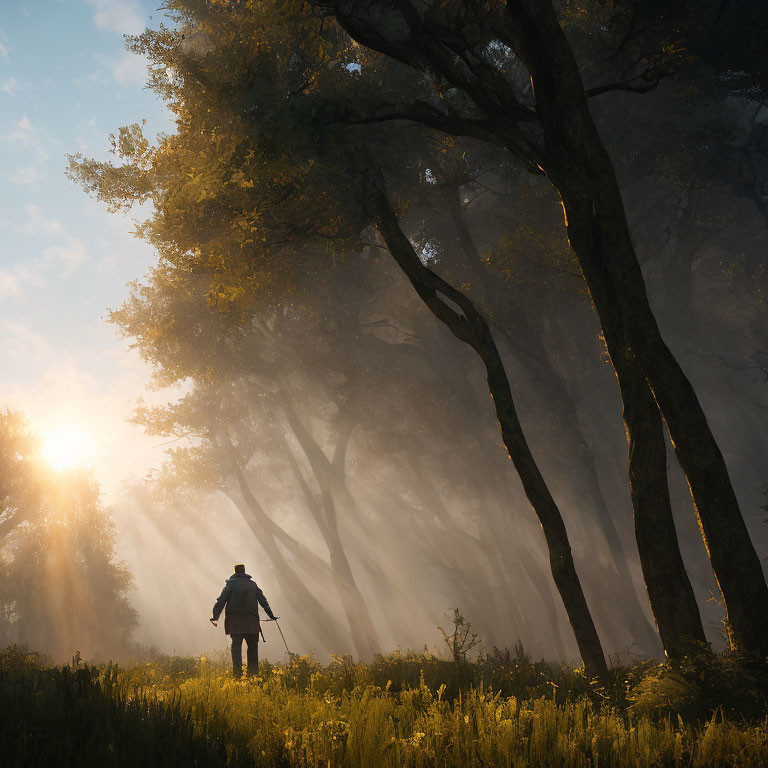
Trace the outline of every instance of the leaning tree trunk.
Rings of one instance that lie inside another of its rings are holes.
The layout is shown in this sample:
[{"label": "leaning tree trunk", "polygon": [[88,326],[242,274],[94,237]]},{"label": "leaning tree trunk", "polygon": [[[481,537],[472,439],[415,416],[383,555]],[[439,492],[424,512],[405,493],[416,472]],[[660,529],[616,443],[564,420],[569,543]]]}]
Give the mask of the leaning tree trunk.
[{"label": "leaning tree trunk", "polygon": [[587,674],[603,677],[607,675],[607,666],[601,644],[576,571],[563,519],[534,459],[520,425],[506,372],[489,327],[470,300],[426,267],[419,259],[412,245],[401,229],[382,187],[381,179],[371,180],[364,192],[373,217],[392,255],[422,300],[437,318],[446,325],[457,338],[471,346],[481,358],[486,369],[488,386],[493,399],[504,443],[519,475],[525,492],[541,523],[549,550],[552,573],[575,635]]},{"label": "leaning tree trunk", "polygon": [[317,454],[322,452],[304,426],[281,388],[279,392],[283,409],[290,427],[309,463],[320,489],[322,504],[322,510],[310,490],[306,489],[305,494],[329,553],[330,561],[340,598],[351,630],[356,652],[360,658],[371,659],[380,651],[379,640],[367,606],[357,584],[339,533],[336,505],[330,479],[324,471],[325,465],[329,463],[323,453],[324,462],[318,460]]},{"label": "leaning tree trunk", "polygon": [[242,470],[234,459],[233,469],[240,493],[249,513],[244,516],[245,520],[275,567],[283,588],[283,593],[298,615],[312,618],[317,636],[331,652],[341,647],[340,643],[344,642],[346,634],[339,623],[331,617],[325,608],[309,590],[287,562],[269,530],[265,530],[264,520],[267,516],[253,494]]},{"label": "leaning tree trunk", "polygon": [[[666,655],[674,659],[701,648],[706,640],[696,599],[681,555],[671,506],[666,468],[666,448],[660,414],[640,368],[621,337],[616,338],[608,330],[605,337],[620,387],[629,449],[628,471],[639,557],[649,600]],[[618,575],[632,590],[630,597],[635,606],[621,604],[620,609],[634,632],[644,632],[645,626],[637,626],[634,616],[640,609],[617,531],[600,491],[593,458],[582,456],[593,503],[607,540]],[[553,389],[563,426],[570,425],[570,431],[578,431],[576,411],[565,383],[547,360],[534,355],[539,379]],[[484,274],[485,270],[465,221],[456,189],[447,200],[458,238],[472,272]],[[482,283],[487,300],[491,300],[493,288],[485,276]],[[519,330],[529,330],[523,317],[518,317],[516,324]],[[610,328],[620,327],[621,320],[617,315]],[[592,286],[599,285],[599,275],[593,275]],[[600,303],[610,307],[604,295]]]},{"label": "leaning tree trunk", "polygon": [[634,510],[635,530],[641,566],[651,606],[667,657],[677,659],[706,646],[706,639],[694,593],[681,554],[669,496],[664,432],[656,403],[634,359],[627,350],[625,356],[614,354],[613,359],[624,402],[623,414],[629,442],[629,482]]},{"label": "leaning tree trunk", "polygon": [[[607,280],[611,305],[619,309],[623,323],[622,333],[654,395],[673,442],[679,462],[687,478],[711,562],[725,601],[731,645],[751,656],[768,657],[768,586],[745,524],[723,458],[691,384],[662,339],[647,298],[642,273],[633,248],[614,169],[592,121],[578,67],[551,4],[542,0],[508,0],[503,19],[493,6],[471,3],[464,7],[464,26],[444,24],[431,13],[418,13],[406,2],[399,8],[387,3],[346,4],[335,0],[315,0],[331,10],[353,39],[422,71],[427,64],[473,99],[486,117],[473,120],[420,103],[383,119],[410,119],[449,133],[469,135],[505,147],[514,155],[547,174],[563,200],[569,241],[584,270],[590,264]],[[499,75],[474,53],[477,30],[488,31],[510,47],[529,70],[536,100],[535,111],[516,100],[509,85],[499,89]],[[529,138],[518,126],[540,119],[543,137]],[[593,299],[602,323],[606,308],[600,305]]]},{"label": "leaning tree trunk", "polygon": [[[567,660],[555,602],[545,576],[545,572],[536,561],[531,552],[524,546],[519,546],[516,551],[523,571],[528,577],[537,593],[552,627],[556,652],[560,660]],[[509,516],[510,507],[509,502],[510,493],[505,480],[506,468],[499,467],[499,472],[493,472],[506,486],[493,491],[497,514],[506,515],[504,519],[508,527],[514,527],[514,523]],[[471,386],[462,371],[451,380],[451,389],[459,400],[474,403]],[[472,411],[468,413],[463,407],[459,413],[466,427],[482,422],[482,415],[477,407],[473,406]],[[427,355],[436,374],[445,378],[449,376],[448,372],[440,363],[440,358],[425,348],[422,353]],[[489,533],[497,545],[504,540],[504,534],[499,530],[495,519],[488,513],[487,522],[491,529]],[[528,626],[515,601],[512,611],[521,617],[523,629]],[[486,461],[489,467],[497,466],[495,459],[487,452]]]},{"label": "leaning tree trunk", "polygon": [[351,649],[350,637],[344,626],[333,618],[324,606],[307,589],[303,580],[286,560],[273,538],[263,531],[255,520],[249,505],[240,493],[233,489],[225,492],[241,513],[246,523],[256,538],[264,553],[273,565],[276,577],[279,582],[287,603],[294,615],[301,617],[295,628],[299,644],[306,648],[321,648],[329,653],[338,652],[342,649]]},{"label": "leaning tree trunk", "polygon": [[[561,624],[558,617],[557,606],[546,577],[546,571],[522,539],[516,548],[517,555],[522,570],[528,578],[537,594],[541,606],[551,627],[551,634],[558,660],[565,662],[567,658],[561,630]],[[492,496],[497,513],[506,513],[508,509],[508,499],[510,495],[505,473],[500,473]],[[495,518],[489,518],[492,533],[502,542],[505,538],[499,530]],[[506,520],[508,527],[514,530],[515,521],[507,515]]]},{"label": "leaning tree trunk", "polygon": [[[629,630],[636,641],[652,650],[658,647],[658,639],[641,608],[618,532],[600,488],[594,457],[590,455],[583,437],[576,409],[567,384],[545,354],[540,353],[530,325],[520,311],[513,308],[514,335],[503,332],[503,337],[517,359],[550,394],[548,400],[555,409],[563,431],[570,441],[572,453],[580,458],[588,497],[605,537],[618,578],[604,587],[616,602]],[[499,299],[498,289],[489,278],[488,269],[482,260],[469,230],[461,204],[458,187],[454,184],[443,191],[462,252],[468,267],[479,282],[484,300],[490,304]],[[665,474],[662,483],[654,479],[645,493],[632,494],[636,531],[647,527],[645,519],[654,524],[665,499],[669,514],[664,530],[675,532]],[[630,485],[644,483],[645,473],[638,463],[641,457],[651,462],[666,462],[666,447],[662,441],[660,455],[643,443],[647,432],[635,430],[634,436],[628,431],[629,443],[639,441]],[[676,537],[657,553],[652,547],[643,547],[640,556],[644,573],[662,571],[666,562],[665,548],[677,550],[677,558],[671,561],[682,566]],[[672,642],[673,630],[680,623],[677,618],[672,627],[659,628],[665,650],[671,657],[678,655],[678,643]],[[681,607],[681,615],[691,615],[691,606],[698,618],[698,611],[692,589],[688,589],[692,603]],[[660,606],[654,608],[651,597],[651,606],[658,625],[669,614]],[[670,573],[670,578],[678,578],[690,586],[684,567]],[[641,412],[661,425],[659,414],[646,409]],[[645,504],[654,504],[656,497],[660,503],[646,514]],[[697,618],[700,637],[704,640],[702,625]],[[656,597],[657,590],[647,593]]]},{"label": "leaning tree trunk", "polygon": [[513,46],[530,73],[546,149],[540,164],[562,197],[570,243],[579,260],[606,335],[624,339],[648,383],[666,423],[681,467],[687,478],[714,571],[726,605],[728,630],[732,646],[748,655],[763,658],[768,655],[768,587],[744,521],[724,461],[690,381],[663,340],[648,301],[643,277],[631,240],[621,195],[613,167],[591,117],[578,67],[551,4],[537,0],[510,0],[507,5]]},{"label": "leaning tree trunk", "polygon": [[316,633],[327,648],[332,651],[347,643],[347,635],[344,629],[310,591],[286,560],[279,546],[278,541],[297,557],[297,562],[304,564],[312,574],[314,581],[321,585],[329,574],[322,572],[329,568],[323,561],[290,536],[269,517],[253,493],[228,435],[211,429],[211,441],[219,448],[221,462],[226,471],[233,473],[240,495],[227,494],[235,504],[249,528],[275,567],[286,598],[298,615],[313,617]]},{"label": "leaning tree trunk", "polygon": [[[341,439],[337,444],[332,459],[328,459],[312,437],[304,430],[302,434],[305,440],[305,444],[314,463],[311,468],[316,477],[322,477],[328,481],[335,501],[349,512],[348,523],[353,524],[365,539],[357,548],[357,556],[362,566],[366,570],[380,601],[386,603],[386,607],[379,609],[396,617],[417,612],[418,607],[409,596],[409,590],[394,584],[382,568],[378,558],[372,554],[376,549],[379,533],[365,518],[362,511],[346,485],[343,457],[345,441]],[[318,502],[309,489],[299,467],[288,446],[286,445],[287,454],[291,468],[307,500],[307,504],[314,517],[318,519]],[[285,435],[275,433],[275,438],[285,440]]]}]

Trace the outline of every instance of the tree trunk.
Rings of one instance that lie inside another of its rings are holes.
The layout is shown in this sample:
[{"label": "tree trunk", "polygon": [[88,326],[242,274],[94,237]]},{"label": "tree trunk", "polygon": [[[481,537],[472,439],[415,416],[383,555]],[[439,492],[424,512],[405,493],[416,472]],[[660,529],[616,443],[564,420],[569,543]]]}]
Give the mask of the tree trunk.
[{"label": "tree trunk", "polygon": [[563,519],[536,464],[521,428],[502,361],[488,325],[469,299],[422,264],[408,239],[402,231],[381,186],[381,179],[371,183],[365,191],[373,216],[390,252],[430,311],[449,328],[456,337],[471,346],[479,355],[485,366],[489,390],[493,398],[504,443],[521,479],[526,495],[540,520],[549,549],[552,573],[575,635],[587,674],[602,677],[607,675],[606,660],[575,567]]},{"label": "tree trunk", "polygon": [[[380,532],[366,520],[357,502],[346,486],[344,463],[339,456],[339,448],[346,450],[346,441],[337,444],[333,459],[329,460],[311,436],[302,428],[300,432],[305,442],[301,450],[308,450],[313,462],[312,470],[316,477],[323,476],[329,481],[334,497],[350,514],[349,521],[356,526],[366,540],[358,543],[356,554],[361,564],[366,570],[373,583],[378,601],[385,604],[380,610],[393,616],[392,621],[397,620],[403,613],[412,614],[420,610],[409,596],[411,586],[402,584],[397,587],[384,571],[374,553]],[[308,507],[322,530],[323,520],[317,500],[310,490],[290,449],[287,445],[286,450],[292,470],[307,499]],[[275,433],[275,439],[286,441],[284,435]]]},{"label": "tree trunk", "polygon": [[[539,0],[507,0],[504,18],[481,4],[467,4],[463,27],[451,26],[404,3],[400,14],[391,4],[382,16],[378,3],[354,4],[331,3],[338,20],[355,40],[422,71],[427,64],[470,96],[485,114],[485,119],[468,119],[420,104],[397,115],[454,134],[470,135],[505,147],[514,155],[546,174],[561,195],[570,243],[585,273],[590,265],[607,281],[610,304],[619,311],[624,327],[620,329],[652,391],[689,484],[700,525],[727,610],[730,644],[749,656],[768,657],[768,586],[745,524],[723,458],[690,382],[662,339],[647,298],[642,273],[632,245],[614,169],[592,121],[578,67],[550,2]],[[472,66],[477,29],[487,30],[509,45],[529,71],[536,100],[535,112],[517,100],[508,84],[499,89],[498,73],[483,65]],[[539,119],[544,137],[529,138],[519,126]],[[594,299],[593,287],[587,280],[601,323],[607,310]],[[473,41],[461,37],[469,29]]]},{"label": "tree trunk", "polygon": [[576,62],[550,3],[533,0],[517,0],[507,3],[513,46],[531,75],[547,151],[540,163],[562,197],[569,240],[580,263],[606,335],[624,338],[649,385],[668,428],[679,461],[689,483],[700,525],[726,606],[728,630],[732,646],[746,654],[762,658],[768,655],[768,587],[738,504],[724,460],[692,386],[662,338],[648,301],[643,276],[632,245],[621,196],[613,167],[592,120]]},{"label": "tree trunk", "polygon": [[0,542],[2,542],[25,518],[24,516],[17,512],[12,516],[0,521]]},{"label": "tree trunk", "polygon": [[[305,429],[281,388],[280,397],[289,424],[309,463],[320,489],[322,502],[322,512],[317,508],[314,514],[321,534],[328,549],[332,569],[351,632],[357,655],[363,659],[372,659],[380,650],[379,640],[369,612],[355,579],[339,534],[336,507],[330,480],[324,466],[330,464],[324,454],[325,462],[317,461],[317,452],[323,452]],[[313,506],[316,502],[309,489],[305,487],[305,495]]]},{"label": "tree trunk", "polygon": [[644,378],[633,357],[626,351],[625,355],[615,353],[612,357],[622,393],[623,413],[629,444],[629,482],[634,510],[635,530],[641,565],[650,603],[667,657],[675,660],[706,647],[706,639],[694,593],[681,554],[670,501],[667,475],[666,450],[663,428],[656,404]]},{"label": "tree trunk", "polygon": [[[567,660],[555,604],[544,570],[525,545],[515,548],[522,569],[535,589],[551,625],[556,654],[561,661]],[[468,429],[482,422],[483,416],[476,400],[473,390],[463,371],[451,377],[445,366],[441,365],[440,357],[425,347],[423,351],[436,375],[448,379],[452,390],[459,401],[472,404],[472,409],[462,408],[459,414]],[[509,515],[516,513],[509,505],[510,489],[506,484],[507,466],[502,466],[483,443],[484,461],[491,471],[504,484],[492,492],[497,514],[503,516],[508,530],[513,531],[516,524]],[[490,527],[489,533],[497,547],[505,540],[506,532],[499,529],[495,519],[489,515],[487,522]],[[515,602],[512,607],[516,617],[520,616],[522,629],[527,629],[527,622]],[[507,567],[506,572],[512,573]]]},{"label": "tree trunk", "polygon": [[[556,410],[560,426],[570,441],[572,455],[579,457],[584,471],[583,478],[589,500],[605,537],[617,578],[605,585],[606,591],[612,594],[633,638],[648,650],[658,650],[658,641],[641,608],[618,532],[600,488],[594,457],[590,455],[581,432],[577,411],[566,382],[544,353],[539,352],[541,346],[523,313],[512,308],[515,329],[513,335],[500,331],[516,359],[531,372],[535,381],[549,391],[548,401]],[[468,227],[460,199],[458,186],[445,188],[445,197],[460,246],[468,266],[480,283],[484,301],[492,304],[499,299],[499,290],[488,277],[488,271],[480,256]],[[669,524],[674,528],[665,473],[663,483],[653,482],[653,494],[632,495],[633,501],[644,502],[657,496],[663,501],[666,497],[666,505],[670,512]],[[654,562],[655,550],[646,546],[640,559],[649,558],[647,565],[649,572],[663,569],[664,561]],[[660,458],[647,447],[641,445],[637,455],[651,460]],[[642,483],[644,476],[643,467],[637,467],[632,476],[635,483]],[[634,505],[635,519],[643,525],[644,510]],[[660,424],[659,414],[646,410],[642,412]],[[666,448],[662,439],[660,460],[665,466]],[[678,550],[677,561],[682,563],[676,537],[669,545]],[[681,573],[674,573],[690,586],[684,567]],[[690,611],[690,604],[682,609],[686,616]],[[698,625],[703,641],[703,630],[699,619]],[[698,615],[698,610],[694,599],[692,605]],[[642,441],[646,433],[637,433]],[[665,630],[664,635],[669,638],[672,634]],[[665,644],[668,655],[671,649]],[[628,440],[633,440],[628,431]],[[663,610],[658,615],[667,615]]]},{"label": "tree trunk", "polygon": [[282,584],[284,595],[302,620],[312,622],[315,632],[323,644],[332,652],[346,644],[345,634],[341,627],[309,590],[286,561],[270,533],[266,531],[261,519],[267,517],[252,492],[241,468],[235,461],[233,468],[240,493],[250,515],[244,515],[245,520],[268,556],[272,560]]}]

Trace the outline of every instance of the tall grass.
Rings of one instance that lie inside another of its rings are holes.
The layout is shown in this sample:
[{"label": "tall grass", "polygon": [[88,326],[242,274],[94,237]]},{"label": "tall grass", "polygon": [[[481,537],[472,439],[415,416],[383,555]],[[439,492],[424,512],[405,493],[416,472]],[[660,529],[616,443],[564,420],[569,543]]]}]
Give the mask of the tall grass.
[{"label": "tall grass", "polygon": [[[768,722],[764,715],[747,720],[719,709],[705,719],[688,719],[673,713],[660,714],[649,707],[653,684],[643,689],[645,708],[635,709],[633,674],[641,680],[661,675],[660,668],[616,671],[633,689],[619,697],[608,688],[597,690],[573,670],[533,664],[521,654],[454,666],[428,655],[400,654],[380,658],[370,666],[339,657],[323,668],[310,657],[295,657],[286,665],[263,664],[256,680],[234,681],[222,665],[203,659],[161,659],[120,669],[114,666],[92,669],[78,665],[49,669],[18,653],[5,653],[0,660],[0,704],[5,715],[0,726],[0,746],[7,765],[202,766],[269,766],[377,768],[403,766],[479,767],[500,766],[616,767],[703,766],[763,767],[768,765]],[[519,690],[516,696],[486,682],[506,676],[506,688]],[[441,669],[455,685],[453,692],[438,680]]]}]

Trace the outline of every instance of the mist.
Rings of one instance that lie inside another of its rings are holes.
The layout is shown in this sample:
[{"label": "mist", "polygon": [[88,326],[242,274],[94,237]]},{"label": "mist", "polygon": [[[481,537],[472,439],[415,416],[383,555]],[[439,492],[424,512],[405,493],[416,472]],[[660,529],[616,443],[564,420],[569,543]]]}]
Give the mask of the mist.
[{"label": "mist", "polygon": [[[303,198],[266,204],[256,224],[247,221],[227,183],[177,193],[172,174],[136,124],[117,135],[118,166],[74,156],[69,175],[115,210],[151,201],[155,208],[138,232],[157,249],[157,260],[107,317],[153,371],[151,405],[135,391],[131,423],[155,441],[147,477],[127,479],[109,506],[92,501],[114,536],[102,547],[104,560],[122,571],[112,595],[135,612],[114,637],[93,602],[76,607],[77,616],[98,615],[86,632],[78,621],[48,629],[26,609],[35,599],[16,587],[23,532],[48,525],[42,501],[7,502],[3,515],[4,641],[38,647],[55,658],[134,658],[153,653],[196,656],[227,648],[224,634],[209,624],[210,610],[236,563],[243,563],[278,615],[290,651],[326,662],[336,653],[366,660],[398,649],[447,653],[440,631],[457,608],[479,635],[486,653],[519,645],[535,658],[580,664],[579,647],[552,574],[547,541],[505,444],[484,362],[438,312],[467,321],[463,308],[440,290],[424,291],[396,262],[380,221],[359,202],[341,132],[320,150],[293,124],[284,141],[300,159]],[[389,121],[361,139],[397,204],[397,224],[422,265],[474,303],[498,350],[527,443],[565,524],[576,572],[605,655],[613,662],[665,657],[638,555],[627,470],[627,440],[617,379],[597,314],[566,232],[561,200],[549,179],[516,161],[500,144],[466,136],[450,143],[422,124],[402,141],[403,122]],[[714,78],[695,91],[706,63],[658,81],[647,93],[611,89],[589,103],[614,167],[634,248],[662,337],[694,388],[722,454],[754,549],[766,573],[768,480],[768,114],[761,94]],[[665,428],[668,482],[677,535],[708,643],[717,651],[729,647],[724,608],[689,488]],[[64,616],[74,586],[50,569],[48,597]],[[218,55],[217,41],[191,36],[173,54],[192,58]],[[264,659],[284,661],[287,651],[275,627],[265,623]],[[154,87],[165,99],[180,99],[172,70]],[[310,165],[326,174],[327,199],[313,194]],[[98,584],[104,573],[86,566],[75,591]],[[224,125],[243,105],[213,101]],[[399,63],[390,73],[395,89],[408,79]],[[300,221],[305,213],[326,218],[321,226]],[[239,144],[227,162],[249,157]]]},{"label": "mist", "polygon": [[[170,652],[200,653],[215,643],[205,617],[233,563],[243,561],[279,613],[292,651],[328,658],[331,653],[363,654],[428,646],[439,652],[448,611],[456,606],[481,634],[487,651],[520,643],[536,657],[575,661],[579,655],[547,567],[546,543],[504,449],[480,364],[422,306],[394,267],[374,246],[301,285],[296,299],[281,304],[213,352],[225,361],[223,376],[193,390],[172,416],[144,414],[152,429],[186,440],[151,483],[161,497],[134,488],[118,506],[119,548],[138,579],[135,603],[143,620],[136,637]],[[573,263],[532,241],[535,282],[510,281],[483,305],[494,323],[525,431],[563,516],[586,597],[609,656],[662,656],[640,571],[626,479],[626,445],[614,372],[601,349],[600,330]],[[614,96],[603,106],[618,159],[628,212],[653,304],[665,337],[695,385],[724,454],[755,545],[764,563],[768,552],[765,518],[766,467],[765,306],[762,296],[766,232],[763,202],[739,192],[731,178],[717,178],[683,197],[643,172],[642,158],[633,157],[634,97]],[[458,186],[462,211],[480,254],[490,254],[503,233],[503,197],[522,184],[541,221],[556,233],[560,208],[543,184],[491,171],[479,185]],[[722,606],[684,478],[668,445],[669,479],[678,535],[708,638],[715,648],[725,648]],[[736,136],[765,131],[753,103],[727,103],[716,113],[701,113],[699,128],[686,121],[685,131],[713,137],[701,151],[716,169]],[[447,212],[434,208],[412,214],[434,264],[461,277],[462,256]],[[665,133],[646,153],[677,152],[684,138]],[[658,111],[678,102],[672,86],[648,96]],[[267,658],[280,658],[284,651],[278,637],[268,637]],[[349,569],[330,562],[342,552]]]}]

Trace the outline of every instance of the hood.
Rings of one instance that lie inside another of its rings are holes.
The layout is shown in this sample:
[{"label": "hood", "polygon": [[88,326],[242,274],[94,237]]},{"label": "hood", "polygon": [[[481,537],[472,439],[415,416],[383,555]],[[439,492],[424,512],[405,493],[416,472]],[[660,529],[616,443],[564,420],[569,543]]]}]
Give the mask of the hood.
[{"label": "hood", "polygon": [[242,573],[244,574],[236,573],[231,576],[226,580],[228,581],[232,581],[238,579],[251,579],[251,576],[248,574]]}]

